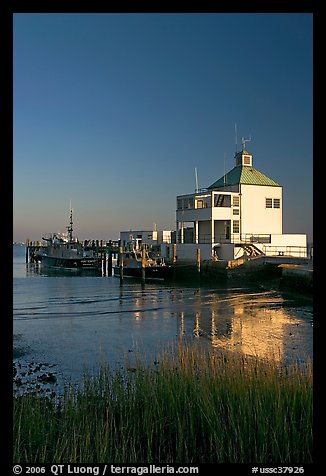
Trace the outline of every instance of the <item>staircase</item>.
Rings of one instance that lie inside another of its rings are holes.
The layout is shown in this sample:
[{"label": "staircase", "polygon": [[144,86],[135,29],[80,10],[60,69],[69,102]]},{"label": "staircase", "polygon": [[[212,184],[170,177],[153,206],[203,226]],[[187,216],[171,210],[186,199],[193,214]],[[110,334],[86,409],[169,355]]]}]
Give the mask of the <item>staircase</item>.
[{"label": "staircase", "polygon": [[239,266],[244,265],[247,260],[251,260],[252,259],[261,257],[266,255],[257,247],[257,246],[251,243],[243,243],[235,245],[240,248],[241,246],[246,253],[247,254],[233,260],[229,260],[226,269],[230,269],[235,268]]},{"label": "staircase", "polygon": [[237,246],[242,247],[249,257],[253,257],[262,256],[266,253],[264,253],[255,245],[251,243],[240,243],[242,244],[237,244]]}]

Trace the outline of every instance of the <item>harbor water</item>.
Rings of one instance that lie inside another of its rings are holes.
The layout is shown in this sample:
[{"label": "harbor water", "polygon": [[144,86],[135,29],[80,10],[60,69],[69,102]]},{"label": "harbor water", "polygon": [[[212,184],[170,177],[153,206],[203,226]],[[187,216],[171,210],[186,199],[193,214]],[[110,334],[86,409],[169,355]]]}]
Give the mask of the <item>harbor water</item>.
[{"label": "harbor water", "polygon": [[49,274],[38,265],[25,263],[25,246],[13,245],[13,328],[14,390],[28,389],[31,384],[37,387],[58,388],[66,383],[81,383],[85,372],[95,373],[103,363],[118,368],[132,366],[137,355],[151,364],[159,365],[159,352],[176,344],[193,344],[210,352],[227,351],[265,359],[273,359],[281,364],[300,363],[313,358],[313,306],[311,301],[283,294],[276,290],[248,287],[245,283],[239,287],[200,285],[196,282],[190,284],[151,282],[143,284],[139,281],[127,279],[121,284],[119,278],[111,276],[88,276],[69,274]]}]

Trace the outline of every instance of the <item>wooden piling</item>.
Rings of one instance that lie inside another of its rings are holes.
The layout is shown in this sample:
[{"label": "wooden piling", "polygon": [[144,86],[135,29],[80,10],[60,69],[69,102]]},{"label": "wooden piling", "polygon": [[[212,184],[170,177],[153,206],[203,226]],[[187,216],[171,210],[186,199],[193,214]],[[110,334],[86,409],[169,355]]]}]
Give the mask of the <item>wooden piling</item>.
[{"label": "wooden piling", "polygon": [[25,262],[28,263],[29,261],[29,251],[30,241],[28,238],[26,241],[25,259]]},{"label": "wooden piling", "polygon": [[121,245],[119,248],[119,252],[118,259],[119,263],[120,281],[121,283],[123,280],[123,248]]},{"label": "wooden piling", "polygon": [[175,264],[177,260],[176,248],[176,244],[173,244],[173,264]]},{"label": "wooden piling", "polygon": [[112,255],[113,253],[111,248],[108,248],[108,276],[112,276]]},{"label": "wooden piling", "polygon": [[141,273],[142,281],[145,282],[145,275],[146,269],[145,271],[146,265],[146,250],[144,246],[143,245],[142,252],[141,270]]},{"label": "wooden piling", "polygon": [[200,248],[197,248],[197,270],[200,275],[201,266],[200,255]]},{"label": "wooden piling", "polygon": [[102,267],[102,273],[105,277],[107,273],[106,265],[107,267],[106,258],[106,253],[105,251],[101,251]]},{"label": "wooden piling", "polygon": [[176,278],[176,269],[177,255],[176,244],[174,243],[172,248],[173,250],[173,256],[172,260],[173,266],[173,280],[177,279]]}]

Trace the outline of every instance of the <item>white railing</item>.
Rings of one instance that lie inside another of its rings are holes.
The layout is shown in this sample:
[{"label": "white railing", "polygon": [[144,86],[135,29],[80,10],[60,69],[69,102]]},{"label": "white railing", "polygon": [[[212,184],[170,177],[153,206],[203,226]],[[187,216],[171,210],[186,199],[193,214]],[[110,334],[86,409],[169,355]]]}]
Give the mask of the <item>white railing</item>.
[{"label": "white railing", "polygon": [[266,256],[286,256],[299,257],[306,258],[307,256],[307,247],[305,246],[300,246],[274,245],[276,246],[270,245],[264,245],[263,248],[263,252],[264,252]]},{"label": "white railing", "polygon": [[244,234],[232,234],[231,237],[231,242],[234,243],[271,243],[271,235],[269,234],[262,234],[246,233]]},{"label": "white railing", "polygon": [[[247,233],[245,234],[220,234],[213,236],[213,240],[211,234],[198,234],[198,244],[203,244],[226,243],[252,243],[250,244],[257,243],[271,243],[271,234],[259,234]],[[180,234],[178,238],[178,243],[181,243],[181,239]],[[195,237],[194,235],[191,243],[195,243]],[[189,241],[183,241],[188,242]]]}]

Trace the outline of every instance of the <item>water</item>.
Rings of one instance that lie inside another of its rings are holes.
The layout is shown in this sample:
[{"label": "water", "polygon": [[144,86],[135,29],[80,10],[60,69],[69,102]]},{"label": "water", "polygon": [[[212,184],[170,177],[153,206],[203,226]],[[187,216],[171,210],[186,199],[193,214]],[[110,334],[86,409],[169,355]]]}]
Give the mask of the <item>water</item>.
[{"label": "water", "polygon": [[126,280],[121,286],[119,278],[114,277],[62,275],[45,275],[36,264],[25,264],[25,247],[14,245],[13,262],[13,295],[14,363],[16,371],[16,387],[25,388],[31,380],[37,385],[46,385],[53,380],[57,386],[67,382],[80,382],[86,370],[93,372],[103,363],[107,362],[114,367],[124,366],[126,357],[132,362],[137,353],[146,357],[149,363],[156,361],[161,350],[176,342],[193,343],[212,352],[221,349],[267,359],[272,357],[281,362],[303,362],[312,357],[313,310],[311,302],[284,297],[277,291],[242,287],[231,288],[211,286],[148,283]]}]

